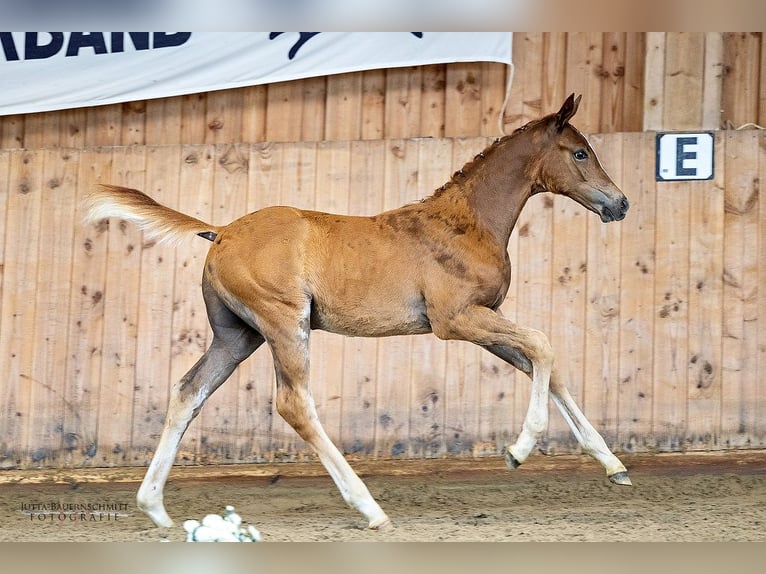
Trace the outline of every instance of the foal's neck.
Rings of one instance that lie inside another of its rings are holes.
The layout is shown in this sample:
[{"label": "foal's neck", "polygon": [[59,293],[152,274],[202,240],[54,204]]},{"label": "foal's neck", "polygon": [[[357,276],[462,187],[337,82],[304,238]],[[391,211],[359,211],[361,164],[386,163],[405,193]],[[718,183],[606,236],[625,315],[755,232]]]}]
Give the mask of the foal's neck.
[{"label": "foal's neck", "polygon": [[454,175],[451,181],[432,197],[436,201],[442,196],[454,205],[461,204],[468,210],[476,223],[490,233],[501,246],[507,246],[511,233],[526,202],[533,192],[533,181],[530,150],[520,141],[524,134],[514,134],[497,141],[479,154]]}]

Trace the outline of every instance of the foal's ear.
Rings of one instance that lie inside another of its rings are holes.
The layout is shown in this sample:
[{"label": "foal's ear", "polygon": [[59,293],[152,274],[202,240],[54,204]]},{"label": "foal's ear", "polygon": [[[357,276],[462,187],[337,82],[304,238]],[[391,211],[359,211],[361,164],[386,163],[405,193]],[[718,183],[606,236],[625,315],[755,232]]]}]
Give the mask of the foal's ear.
[{"label": "foal's ear", "polygon": [[576,97],[572,92],[566,100],[559,111],[555,114],[555,124],[558,131],[562,131],[564,127],[575,114],[577,110],[582,97],[582,94]]}]

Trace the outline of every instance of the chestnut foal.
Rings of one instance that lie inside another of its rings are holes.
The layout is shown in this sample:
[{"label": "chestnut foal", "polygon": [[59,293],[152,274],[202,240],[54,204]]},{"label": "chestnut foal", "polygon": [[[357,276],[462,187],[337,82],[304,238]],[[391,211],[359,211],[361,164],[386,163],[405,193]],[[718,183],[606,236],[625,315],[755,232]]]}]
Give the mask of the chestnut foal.
[{"label": "chestnut foal", "polygon": [[546,335],[503,318],[498,310],[509,288],[512,272],[506,245],[521,210],[530,196],[543,191],[566,195],[600,216],[603,223],[624,219],[629,202],[605,172],[586,138],[569,123],[581,100],[571,95],[557,113],[533,121],[495,142],[453,175],[452,179],[427,199],[370,217],[341,216],[286,207],[269,207],[245,216],[225,226],[213,226],[159,204],[139,191],[104,185],[89,198],[89,222],[113,216],[136,222],[150,237],[169,240],[193,233],[213,241],[204,266],[202,290],[214,338],[208,350],[172,390],[162,437],[137,495],[138,505],[159,527],[173,524],[163,505],[163,490],[183,434],[206,400],[244,360],[266,341],[272,352],[276,374],[278,412],[317,453],[347,503],[363,515],[372,529],[389,527],[390,520],[322,428],[309,389],[309,330],[320,329],[346,335],[373,337],[431,332],[439,338],[472,341],[527,374],[532,380],[531,400],[518,440],[504,451],[509,468],[523,463],[547,426],[549,394],[585,451],[600,462],[613,483],[631,485],[626,469],[576,405],[554,367],[554,355]]}]

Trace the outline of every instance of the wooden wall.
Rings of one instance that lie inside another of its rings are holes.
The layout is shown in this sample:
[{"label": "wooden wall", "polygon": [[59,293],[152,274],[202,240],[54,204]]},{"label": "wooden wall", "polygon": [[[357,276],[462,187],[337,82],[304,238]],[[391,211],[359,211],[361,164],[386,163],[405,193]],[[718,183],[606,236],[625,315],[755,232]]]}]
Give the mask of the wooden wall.
[{"label": "wooden wall", "polygon": [[[499,135],[498,118],[505,94],[509,71],[504,64],[467,63],[360,72],[232,90],[67,111],[0,117],[0,148],[80,148],[98,146],[206,144],[299,141],[371,140],[418,137],[466,137]],[[762,33],[607,33],[516,33],[513,37],[514,79],[504,120],[507,131],[556,109],[572,90],[585,96],[578,126],[591,133],[735,127],[748,123],[766,125],[766,47]]]},{"label": "wooden wall", "polygon": [[[282,203],[353,214],[371,214],[427,195],[490,141],[481,137],[372,141],[148,146],[0,151],[1,288],[0,292],[0,467],[146,465],[161,430],[169,386],[199,358],[209,338],[198,282],[208,243],[198,237],[175,249],[146,242],[134,227],[115,220],[88,228],[79,223],[78,203],[93,184],[102,181],[142,188],[161,201],[214,223],[223,223],[260,206]],[[617,451],[667,451],[766,447],[766,288],[766,203],[760,197],[760,183],[766,176],[766,134],[756,130],[716,132],[716,178],[710,182],[654,183],[654,133],[600,134],[591,137],[606,166],[633,203],[624,223],[605,225],[572,201],[545,195],[531,199],[509,243],[515,278],[503,312],[550,334],[561,370],[588,417]],[[312,349],[313,390],[327,431],[351,457],[426,457],[495,454],[518,433],[528,400],[528,381],[488,354],[464,342],[441,342],[431,336],[355,340],[315,332]],[[261,348],[210,400],[185,437],[179,463],[299,460],[309,456],[306,447],[274,412],[271,357]],[[552,453],[577,451],[569,432],[554,409],[545,446]]]}]

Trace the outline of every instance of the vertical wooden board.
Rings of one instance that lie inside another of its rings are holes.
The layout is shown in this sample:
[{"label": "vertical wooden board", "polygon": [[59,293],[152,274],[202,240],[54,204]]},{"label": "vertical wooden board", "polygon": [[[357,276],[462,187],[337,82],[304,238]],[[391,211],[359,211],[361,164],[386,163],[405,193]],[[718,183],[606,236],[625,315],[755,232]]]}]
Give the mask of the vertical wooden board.
[{"label": "vertical wooden board", "polygon": [[[230,377],[208,400],[199,417],[200,433],[200,459],[206,462],[222,464],[239,462],[237,457],[242,448],[242,443],[247,443],[250,430],[238,425],[240,371],[235,371]],[[212,213],[211,217],[214,223],[227,223],[245,214],[248,200],[250,147],[243,145],[216,145],[215,150],[215,160]]]},{"label": "vertical wooden board", "polygon": [[603,59],[599,75],[603,79],[602,84],[601,97],[599,131],[605,133],[624,131],[623,122],[623,112],[625,89],[624,79],[625,69],[626,33],[622,32],[604,32]]},{"label": "vertical wooden board", "polygon": [[665,114],[665,66],[667,32],[647,32],[646,35],[644,79],[643,118],[643,130],[665,130],[664,118]]},{"label": "vertical wooden board", "polygon": [[665,81],[663,129],[681,130],[688,129],[698,129],[702,121],[702,104],[703,100],[702,85],[704,66],[704,33],[696,32],[669,32],[666,41]]},{"label": "vertical wooden board", "polygon": [[[758,278],[757,307],[758,311],[757,324],[757,337],[758,342],[756,370],[757,369],[756,381],[766,381],[766,197],[763,190],[766,179],[766,133],[762,132],[758,135],[759,147],[759,171],[760,195],[758,203],[758,219],[760,223],[758,231]],[[766,411],[766,390],[762,385],[758,387],[756,410],[758,414],[756,418],[755,435],[761,449],[766,443],[766,416],[762,416]],[[766,58],[766,42],[764,42],[762,56]],[[764,75],[763,84],[766,84],[766,75]]]},{"label": "vertical wooden board", "polygon": [[364,140],[378,140],[388,136],[385,130],[386,70],[381,69],[362,72],[362,94],[361,117],[361,131],[360,138]]},{"label": "vertical wooden board", "polygon": [[125,102],[122,106],[122,112],[120,132],[120,145],[126,146],[137,145],[145,145],[146,141],[145,135],[146,123],[146,100],[139,100],[137,101]]},{"label": "vertical wooden board", "polygon": [[302,133],[302,113],[295,112],[302,109],[304,95],[302,85],[299,81],[275,82],[268,85],[266,114],[266,130],[265,137],[266,141],[282,142],[291,141],[300,141]]},{"label": "vertical wooden board", "polygon": [[60,112],[62,116],[61,123],[61,131],[59,137],[59,143],[60,147],[70,149],[80,149],[85,147],[85,143],[87,122],[87,111],[84,107],[75,109],[63,110]]},{"label": "vertical wooden board", "polygon": [[327,90],[327,81],[330,77],[320,76],[313,78],[307,78],[301,81],[303,88],[303,92],[301,116],[300,124],[301,128],[301,141],[319,141],[325,139],[331,139],[325,136],[326,120]]},{"label": "vertical wooden board", "polygon": [[599,74],[603,66],[602,34],[593,32],[569,32],[567,40],[567,66],[566,81],[567,91],[582,95],[583,99],[582,104],[575,119],[575,124],[582,130],[586,132],[598,132],[601,112],[601,78]]},{"label": "vertical wooden board", "polygon": [[[155,435],[162,427],[165,417],[169,389],[172,383],[170,379],[173,341],[172,325],[174,300],[173,295],[176,266],[175,250],[172,245],[162,244],[142,238],[139,253],[140,277],[138,284],[139,294],[136,322],[136,357],[131,448],[126,457],[133,464],[145,464],[156,445]],[[174,209],[178,207],[180,151],[180,146],[146,147],[146,167],[144,188],[147,194],[158,202]]]},{"label": "vertical wooden board", "polygon": [[41,151],[42,158],[41,211],[40,224],[36,231],[39,235],[38,269],[36,289],[37,304],[34,331],[29,334],[35,349],[28,381],[32,387],[30,416],[28,420],[26,451],[31,454],[33,464],[48,466],[62,465],[61,452],[65,410],[75,408],[65,400],[65,388],[63,374],[66,370],[68,350],[66,337],[60,335],[68,330],[70,318],[71,265],[75,215],[78,154],[70,150],[52,149]]},{"label": "vertical wooden board", "polygon": [[30,113],[25,115],[24,126],[24,147],[30,149],[42,148],[47,146],[58,145],[59,142],[52,142],[53,134],[59,134],[61,131],[61,115],[55,112],[51,113]]},{"label": "vertical wooden board", "polygon": [[[719,167],[714,181],[689,182],[691,229],[689,251],[689,300],[688,421],[687,442],[688,448],[698,450],[712,450],[720,447],[722,332],[722,292],[724,233],[724,185],[723,170]],[[714,158],[724,158],[722,137],[717,133]]]},{"label": "vertical wooden board", "polygon": [[[511,80],[510,94],[507,101],[502,120],[502,133],[507,134],[524,123],[523,89],[524,83],[522,71],[525,65],[526,59],[526,46],[525,33],[514,33],[512,36],[512,56],[514,65],[512,70],[508,69],[507,74],[513,73]],[[506,78],[506,85],[507,87],[508,78]]]},{"label": "vertical wooden board", "polygon": [[324,131],[324,138],[315,138],[315,139],[338,140],[357,140],[361,138],[362,110],[362,73],[347,73],[328,76],[326,80],[326,113]]},{"label": "vertical wooden board", "polygon": [[723,125],[729,128],[737,128],[747,123],[755,123],[759,113],[759,82],[763,81],[760,77],[760,67],[759,56],[761,45],[761,33],[744,32],[724,33],[724,66],[725,74],[723,85],[722,105],[723,109]]},{"label": "vertical wooden board", "polygon": [[760,75],[759,98],[758,119],[755,121],[762,126],[766,126],[766,39],[762,33],[761,39],[760,58]]},{"label": "vertical wooden board", "polygon": [[91,107],[87,109],[87,128],[85,136],[85,145],[88,147],[105,146],[116,146],[122,144],[122,104],[114,104],[112,105]]},{"label": "vertical wooden board", "polygon": [[[128,463],[132,438],[133,414],[136,380],[136,353],[138,332],[142,245],[142,234],[136,226],[124,220],[112,218],[109,224],[106,279],[104,294],[104,316],[96,462],[104,466],[114,466]],[[146,155],[144,147],[128,147],[115,151],[114,166],[111,183],[144,190],[146,169]]]},{"label": "vertical wooden board", "polygon": [[[405,457],[408,453],[408,443],[410,431],[411,362],[412,337],[389,337],[379,341],[377,359],[375,421],[375,455],[382,458]],[[413,200],[417,195],[417,186],[419,159],[419,145],[416,141],[395,139],[387,141],[384,169],[385,195],[382,207],[385,210],[395,208]]]},{"label": "vertical wooden board", "polygon": [[759,188],[758,171],[758,133],[749,132],[730,132],[726,134],[724,207],[725,211],[724,229],[723,346],[722,439],[727,448],[749,447],[757,416],[755,409],[757,402],[757,309],[758,277],[757,273],[758,201]]},{"label": "vertical wooden board", "polygon": [[721,114],[722,104],[722,91],[724,72],[724,49],[723,34],[719,32],[707,32],[705,36],[704,48],[705,52],[704,58],[703,85],[702,121],[700,127],[706,130],[715,130],[722,128],[722,118]]},{"label": "vertical wooden board", "polygon": [[[100,464],[96,458],[98,442],[98,420],[102,378],[103,334],[106,310],[107,252],[109,237],[107,219],[92,225],[75,222],[71,261],[72,266],[70,302],[69,307],[71,315],[67,333],[68,360],[66,364],[64,401],[68,408],[64,411],[63,439],[64,460],[62,466],[88,466]],[[79,206],[97,183],[112,183],[113,158],[111,151],[95,150],[84,150],[79,153],[76,194],[74,201]],[[83,213],[78,208],[77,217],[83,217]],[[115,313],[110,307],[109,313]]]},{"label": "vertical wooden board", "polygon": [[[361,456],[370,456],[374,453],[376,396],[375,395],[378,340],[374,338],[349,338],[345,340],[342,385],[343,410],[339,446],[344,453]],[[350,143],[349,202],[349,213],[353,215],[372,215],[382,211],[385,191],[384,173],[386,149],[386,143],[382,141],[374,142],[354,142]]]},{"label": "vertical wooden board", "polygon": [[[463,444],[466,431],[459,402],[464,380],[461,373],[457,373],[459,358],[462,350],[430,336],[411,337],[410,345],[411,369],[409,374],[410,386],[409,455],[420,458],[436,457],[444,453],[448,443],[453,449]],[[436,188],[446,181],[454,170],[456,161],[461,167],[465,162],[465,149],[462,153],[455,151],[457,158],[453,155],[453,146],[462,148],[461,144],[455,144],[450,140],[423,139],[418,141],[418,159],[415,196],[411,197],[410,201],[430,196]],[[451,374],[446,366],[448,348],[455,352]],[[459,380],[461,384],[460,390],[456,389]]]},{"label": "vertical wooden board", "polygon": [[268,89],[266,85],[260,85],[243,88],[243,116],[241,129],[242,131],[242,142],[251,143],[264,141],[266,133],[266,113],[267,91]]},{"label": "vertical wooden board", "polygon": [[653,346],[655,314],[654,306],[656,206],[654,133],[622,134],[623,143],[621,188],[632,204],[626,218],[621,224],[622,230],[620,284],[620,310],[618,428],[617,443],[620,451],[630,452],[651,450],[654,446],[652,432],[653,390]]},{"label": "vertical wooden board", "polygon": [[554,32],[543,33],[542,53],[543,57],[541,113],[546,114],[558,110],[568,95],[566,81],[566,56],[567,42],[566,33]]},{"label": "vertical wooden board", "polygon": [[386,69],[385,106],[385,134],[388,139],[411,137],[419,132],[420,127],[421,109],[422,70],[418,67]]},{"label": "vertical wooden board", "polygon": [[153,99],[146,101],[146,116],[145,139],[147,145],[179,145],[183,142],[181,138],[182,126],[182,98],[177,97]]},{"label": "vertical wooden board", "polygon": [[543,90],[540,72],[543,68],[543,34],[538,32],[529,32],[524,34],[524,56],[523,64],[516,72],[516,77],[521,89],[520,93],[522,106],[521,111],[522,115],[520,125],[543,116],[542,103]]},{"label": "vertical wooden board", "polygon": [[657,192],[655,237],[656,247],[656,257],[654,299],[655,324],[654,333],[654,360],[653,427],[652,431],[656,448],[661,451],[675,451],[683,449],[687,425],[688,369],[688,343],[689,235],[690,231],[689,212],[689,190],[687,182],[660,182],[655,184]]},{"label": "vertical wooden board", "polygon": [[208,131],[205,123],[201,118],[205,117],[207,101],[207,93],[198,93],[181,97],[181,142],[189,144],[195,143],[200,144],[204,143]]},{"label": "vertical wooden board", "polygon": [[24,121],[25,115],[19,114],[4,116],[0,117],[0,149],[15,149],[24,147]]},{"label": "vertical wooden board", "polygon": [[204,143],[216,144],[241,142],[241,129],[243,121],[243,92],[239,88],[207,92],[207,103],[204,121],[207,128]]},{"label": "vertical wooden board", "polygon": [[[344,405],[342,396],[343,380],[343,364],[345,359],[343,338],[335,334],[315,331],[312,335],[311,356],[311,387],[320,420],[331,439],[336,445],[341,435],[341,421]],[[317,148],[315,210],[324,212],[342,214],[348,214],[349,198],[350,147],[349,142],[321,142]]]},{"label": "vertical wooden board", "polygon": [[464,137],[475,135],[482,122],[482,69],[471,63],[456,63],[447,65],[446,80],[446,110],[460,110],[460,113],[447,113],[445,119],[445,136],[450,137]]},{"label": "vertical wooden board", "polygon": [[[569,389],[575,400],[582,406],[586,349],[585,312],[587,291],[588,221],[592,215],[571,199],[561,196],[549,196],[543,199],[553,203],[551,299],[551,318],[550,339],[555,357],[555,364],[561,380]],[[550,452],[570,451],[576,448],[574,436],[556,407],[551,403],[549,408],[550,416],[548,439]]]},{"label": "vertical wooden board", "polygon": [[422,66],[422,87],[420,115],[421,115],[419,134],[412,134],[421,137],[444,137],[446,118],[446,96],[445,89],[446,83],[447,65],[443,64]]},{"label": "vertical wooden board", "polygon": [[[603,224],[597,216],[587,218],[588,236],[587,259],[587,289],[585,354],[585,385],[583,391],[583,411],[611,447],[616,443],[618,407],[620,318],[620,292],[621,230],[620,223]],[[597,151],[605,169],[615,181],[620,181],[622,173],[622,142],[620,134],[606,134],[592,137],[592,145]]]},{"label": "vertical wooden board", "polygon": [[626,132],[633,131],[642,131],[643,127],[644,104],[644,86],[646,43],[646,32],[628,32],[626,36],[624,78],[623,82],[624,86],[622,109],[622,130]]},{"label": "vertical wooden board", "polygon": [[[201,291],[201,279],[204,263],[210,244],[202,238],[193,237],[177,246],[175,252],[175,271],[173,275],[173,294],[171,320],[171,338],[169,342],[171,351],[168,388],[178,383],[187,371],[199,360],[212,339]],[[212,224],[212,206],[214,194],[215,146],[191,145],[180,147],[178,197],[177,206],[180,211]],[[193,464],[199,461],[200,435],[200,425],[192,422],[181,441],[175,464]],[[167,406],[158,401],[159,413],[155,415],[145,438],[149,445],[156,445],[163,427]],[[148,460],[137,460],[142,465]]]},{"label": "vertical wooden board", "polygon": [[0,397],[2,412],[0,419],[0,446],[2,450],[1,467],[14,467],[34,462],[34,453],[27,452],[28,436],[33,423],[32,408],[33,388],[32,371],[35,349],[34,333],[37,297],[38,253],[41,213],[43,152],[17,151],[11,155],[8,176],[7,208],[5,224],[5,255],[3,265],[4,285],[0,319],[2,326],[0,334],[0,372],[5,380]]}]

